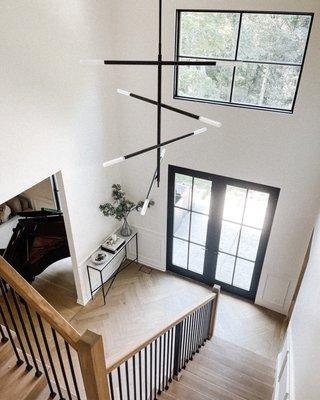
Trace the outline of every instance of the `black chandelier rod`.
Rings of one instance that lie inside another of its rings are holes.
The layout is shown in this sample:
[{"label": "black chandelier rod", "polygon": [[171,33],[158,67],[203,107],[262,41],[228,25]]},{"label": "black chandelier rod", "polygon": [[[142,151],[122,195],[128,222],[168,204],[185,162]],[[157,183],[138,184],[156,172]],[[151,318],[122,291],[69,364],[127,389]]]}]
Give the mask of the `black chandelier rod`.
[{"label": "black chandelier rod", "polygon": [[218,62],[214,61],[166,61],[160,60],[162,61],[146,60],[101,60],[103,61],[97,60],[83,60],[82,62],[85,64],[97,64],[102,63],[106,65],[131,65],[154,66],[216,66]]},{"label": "black chandelier rod", "polygon": [[[195,119],[203,123],[217,127],[221,127],[222,124],[220,122],[189,112],[176,107],[174,107],[164,103],[161,103],[161,107],[179,114],[186,116],[190,118]],[[118,93],[150,104],[158,106],[158,102],[149,98],[130,92],[125,91],[121,89],[117,89]]]},{"label": "black chandelier rod", "polygon": [[[157,144],[159,147],[161,140],[161,117],[162,109],[161,105],[162,99],[162,45],[162,0],[159,0],[159,32],[158,55],[158,81],[157,96],[158,100],[157,109]],[[160,179],[161,157],[161,150],[158,146],[157,151],[157,174],[156,178],[158,187],[160,186]]]},{"label": "black chandelier rod", "polygon": [[[178,141],[183,140],[189,137],[195,136],[203,133],[207,131],[207,128],[201,128],[192,132],[166,141],[159,144],[153,145],[132,153],[122,156],[104,163],[103,165],[104,167],[108,167],[112,165],[117,164],[129,159],[154,150],[160,149],[165,146]],[[160,162],[161,160],[161,153],[160,155]]]}]

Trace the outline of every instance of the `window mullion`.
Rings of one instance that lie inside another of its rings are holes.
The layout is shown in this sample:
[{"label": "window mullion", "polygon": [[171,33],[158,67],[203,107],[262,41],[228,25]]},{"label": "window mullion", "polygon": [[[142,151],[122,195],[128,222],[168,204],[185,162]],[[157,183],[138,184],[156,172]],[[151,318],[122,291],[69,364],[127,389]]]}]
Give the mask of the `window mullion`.
[{"label": "window mullion", "polygon": [[[241,29],[243,12],[240,13],[239,22],[238,31],[236,48],[235,55],[235,61],[237,61],[238,57],[239,44],[240,40]],[[233,94],[234,90],[234,85],[236,70],[236,66],[234,66],[233,69],[233,74],[232,78],[230,95],[229,102],[232,103]]]}]

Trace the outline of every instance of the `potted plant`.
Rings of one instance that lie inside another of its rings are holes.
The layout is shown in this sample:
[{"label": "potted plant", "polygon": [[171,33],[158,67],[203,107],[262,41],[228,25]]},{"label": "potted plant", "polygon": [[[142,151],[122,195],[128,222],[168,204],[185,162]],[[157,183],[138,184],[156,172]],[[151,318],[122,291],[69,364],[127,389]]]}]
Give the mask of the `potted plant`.
[{"label": "potted plant", "polygon": [[[123,236],[130,236],[132,233],[131,227],[128,223],[128,218],[129,214],[133,211],[140,211],[144,203],[142,200],[136,203],[126,198],[126,195],[122,188],[120,184],[114,184],[112,187],[112,195],[113,201],[112,203],[108,202],[104,204],[100,205],[99,210],[107,217],[113,216],[116,220],[121,221],[123,220],[123,224],[120,233]],[[153,206],[155,203],[151,200],[149,203],[148,207]]]}]

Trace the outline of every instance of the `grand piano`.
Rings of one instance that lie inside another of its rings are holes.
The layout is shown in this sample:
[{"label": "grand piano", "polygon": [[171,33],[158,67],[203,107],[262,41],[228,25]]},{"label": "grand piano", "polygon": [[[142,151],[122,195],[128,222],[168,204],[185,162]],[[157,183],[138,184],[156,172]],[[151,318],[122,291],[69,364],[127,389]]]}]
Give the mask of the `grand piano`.
[{"label": "grand piano", "polygon": [[17,226],[13,230],[13,234],[6,249],[2,250],[2,255],[27,281],[31,282],[48,267],[55,262],[61,259],[69,257],[70,253],[67,238],[63,216],[60,211],[45,209],[39,211],[35,211],[23,212],[18,214],[19,218]]}]

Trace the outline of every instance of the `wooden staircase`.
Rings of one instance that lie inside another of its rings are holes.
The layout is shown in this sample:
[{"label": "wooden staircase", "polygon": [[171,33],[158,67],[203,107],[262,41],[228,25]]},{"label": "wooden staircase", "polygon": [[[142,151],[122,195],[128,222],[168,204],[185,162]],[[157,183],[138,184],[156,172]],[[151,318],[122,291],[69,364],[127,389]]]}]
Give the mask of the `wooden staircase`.
[{"label": "wooden staircase", "polygon": [[216,337],[214,337],[194,356],[193,360],[188,363],[185,370],[182,370],[179,381],[173,381],[168,391],[161,394],[160,399],[170,400],[174,399],[183,400],[271,400],[272,398],[275,372],[274,367],[274,362],[245,349]]}]

